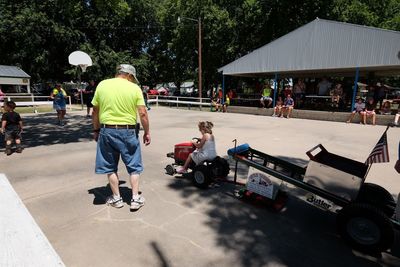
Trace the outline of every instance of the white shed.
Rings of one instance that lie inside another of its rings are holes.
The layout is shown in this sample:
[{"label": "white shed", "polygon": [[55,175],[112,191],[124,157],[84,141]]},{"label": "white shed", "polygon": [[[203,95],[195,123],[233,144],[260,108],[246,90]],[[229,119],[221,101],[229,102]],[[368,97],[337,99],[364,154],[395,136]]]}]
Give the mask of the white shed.
[{"label": "white shed", "polygon": [[30,88],[30,80],[31,76],[30,76],[20,68],[16,66],[14,66],[0,65],[0,86],[3,85],[21,86],[26,86],[27,90],[27,93],[31,93]]}]

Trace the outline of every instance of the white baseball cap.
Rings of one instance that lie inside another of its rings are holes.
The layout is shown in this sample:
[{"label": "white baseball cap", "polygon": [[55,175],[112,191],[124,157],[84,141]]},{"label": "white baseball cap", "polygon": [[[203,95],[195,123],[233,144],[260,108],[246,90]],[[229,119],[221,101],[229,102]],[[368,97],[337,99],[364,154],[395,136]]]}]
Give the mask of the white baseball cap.
[{"label": "white baseball cap", "polygon": [[117,71],[120,72],[126,73],[132,75],[135,79],[136,83],[139,84],[139,82],[136,76],[136,70],[132,65],[128,64],[121,64],[117,67]]}]

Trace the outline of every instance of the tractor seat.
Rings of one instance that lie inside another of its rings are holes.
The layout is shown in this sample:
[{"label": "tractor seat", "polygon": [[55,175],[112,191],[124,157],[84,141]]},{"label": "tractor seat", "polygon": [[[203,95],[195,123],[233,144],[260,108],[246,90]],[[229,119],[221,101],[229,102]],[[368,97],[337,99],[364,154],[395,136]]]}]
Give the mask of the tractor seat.
[{"label": "tractor seat", "polygon": [[216,163],[217,159],[221,158],[218,156],[217,156],[211,160],[206,160],[199,164],[199,165],[203,164],[207,165],[207,166],[211,164]]}]

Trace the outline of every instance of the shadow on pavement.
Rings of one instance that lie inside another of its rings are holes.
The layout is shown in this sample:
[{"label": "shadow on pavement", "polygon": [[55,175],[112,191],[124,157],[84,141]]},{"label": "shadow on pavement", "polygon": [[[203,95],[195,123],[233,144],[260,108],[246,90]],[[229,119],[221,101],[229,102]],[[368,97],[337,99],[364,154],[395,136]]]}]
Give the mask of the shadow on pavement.
[{"label": "shadow on pavement", "polygon": [[[204,213],[208,215],[205,224],[217,233],[215,242],[227,253],[236,255],[240,266],[294,266],[298,267],[325,266],[399,266],[399,260],[385,253],[381,257],[374,257],[353,251],[340,237],[336,231],[336,218],[334,213],[324,211],[310,205],[290,194],[285,208],[278,212],[272,212],[266,207],[256,206],[238,199],[233,194],[240,186],[222,182],[219,187],[211,187],[204,191],[193,186],[190,179],[171,179],[170,188],[179,191],[186,207],[193,207],[201,203],[206,207]],[[285,158],[302,166],[305,160],[293,158]],[[229,178],[233,177],[232,163]],[[244,174],[243,168],[239,173],[238,177]],[[188,178],[190,175],[183,176]]]},{"label": "shadow on pavement", "polygon": [[63,144],[76,142],[89,141],[93,140],[92,137],[92,123],[90,118],[87,118],[81,115],[72,114],[72,115],[67,114],[66,119],[66,125],[63,127],[57,125],[57,119],[56,114],[47,113],[45,114],[40,114],[33,116],[29,116],[23,117],[24,127],[22,138],[23,147],[29,147],[44,146],[56,144]]},{"label": "shadow on pavement", "polygon": [[150,244],[155,253],[159,259],[160,263],[159,264],[160,267],[168,267],[172,266],[168,263],[168,259],[165,256],[163,252],[157,242],[152,241]]},{"label": "shadow on pavement", "polygon": [[[88,190],[88,193],[94,195],[93,204],[96,205],[102,205],[106,204],[106,200],[108,196],[112,195],[112,192],[109,184],[105,185],[107,186],[103,186],[94,188]],[[120,186],[126,183],[125,181],[119,181],[121,198],[122,196],[123,200],[123,201],[129,205],[132,198],[132,190],[126,186]]]}]

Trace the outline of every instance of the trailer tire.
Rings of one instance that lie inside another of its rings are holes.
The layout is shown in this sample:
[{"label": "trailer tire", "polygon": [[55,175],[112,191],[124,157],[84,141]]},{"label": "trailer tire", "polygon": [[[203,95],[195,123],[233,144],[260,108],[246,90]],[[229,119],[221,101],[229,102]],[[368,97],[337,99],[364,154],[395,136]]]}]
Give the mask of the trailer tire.
[{"label": "trailer tire", "polygon": [[356,202],[365,203],[371,204],[384,212],[389,218],[392,217],[395,211],[395,207],[387,204],[391,203],[395,203],[393,196],[384,188],[376,184],[370,183],[364,183],[360,189],[359,193],[356,199]]},{"label": "trailer tire", "polygon": [[394,228],[390,220],[387,215],[376,207],[367,203],[353,203],[343,208],[337,215],[337,224],[339,233],[353,248],[370,253],[379,253],[386,250],[391,247],[394,241]]},{"label": "trailer tire", "polygon": [[192,173],[193,177],[193,182],[195,186],[199,188],[204,189],[208,188],[208,187],[211,182],[211,176],[209,168],[205,165],[199,165],[194,168]]}]

